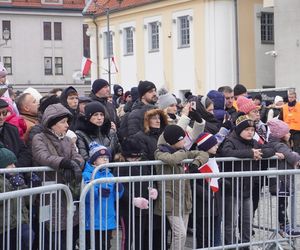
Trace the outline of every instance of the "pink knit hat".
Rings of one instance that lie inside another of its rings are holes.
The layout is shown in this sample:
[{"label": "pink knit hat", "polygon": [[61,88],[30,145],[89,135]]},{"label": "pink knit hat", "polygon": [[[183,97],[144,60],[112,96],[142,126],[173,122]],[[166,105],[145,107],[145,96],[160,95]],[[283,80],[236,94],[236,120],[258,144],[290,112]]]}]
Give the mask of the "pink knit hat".
[{"label": "pink knit hat", "polygon": [[286,134],[288,134],[290,129],[289,128],[288,124],[277,118],[273,118],[267,122],[267,124],[270,130],[270,134],[274,137],[279,139],[283,138]]},{"label": "pink knit hat", "polygon": [[253,101],[252,99],[249,99],[243,96],[239,96],[237,99],[237,103],[238,111],[245,112],[243,113],[247,114],[252,111],[256,109],[257,109],[257,107]]}]

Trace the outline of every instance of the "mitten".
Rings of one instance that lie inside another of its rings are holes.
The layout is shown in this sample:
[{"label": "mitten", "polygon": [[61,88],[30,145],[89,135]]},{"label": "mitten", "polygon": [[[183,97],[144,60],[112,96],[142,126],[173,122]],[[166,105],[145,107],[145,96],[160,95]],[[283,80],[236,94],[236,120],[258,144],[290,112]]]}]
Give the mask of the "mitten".
[{"label": "mitten", "polygon": [[23,175],[19,174],[15,174],[17,175],[13,175],[9,177],[9,180],[12,186],[15,187],[19,187],[25,185],[25,181]]},{"label": "mitten", "polygon": [[138,207],[136,208],[144,209],[148,209],[148,202],[149,204],[148,200],[142,197],[137,197],[139,198],[133,198],[133,202],[134,206]]},{"label": "mitten", "polygon": [[30,179],[32,187],[37,187],[42,185],[42,182],[39,176],[33,172],[31,175],[31,178]]},{"label": "mitten", "polygon": [[59,168],[66,169],[72,169],[72,165],[71,160],[63,158],[60,163],[59,166]]},{"label": "mitten", "polygon": [[200,113],[196,111],[193,110],[189,112],[189,117],[190,119],[195,121],[199,123],[202,123],[203,121]]},{"label": "mitten", "polygon": [[158,193],[157,189],[150,187],[148,188],[149,192],[149,198],[155,200],[157,199]]},{"label": "mitten", "polygon": [[221,127],[223,127],[229,130],[231,130],[233,126],[232,122],[229,120],[225,120],[227,121],[223,122]]},{"label": "mitten", "polygon": [[104,199],[105,198],[109,197],[110,193],[110,189],[108,188],[101,188],[101,195]]}]

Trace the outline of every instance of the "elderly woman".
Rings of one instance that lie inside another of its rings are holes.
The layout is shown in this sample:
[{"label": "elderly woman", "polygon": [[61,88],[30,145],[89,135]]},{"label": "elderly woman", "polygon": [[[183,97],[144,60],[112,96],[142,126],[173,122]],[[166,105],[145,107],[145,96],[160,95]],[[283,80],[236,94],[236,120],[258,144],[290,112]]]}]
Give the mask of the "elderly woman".
[{"label": "elderly woman", "polygon": [[77,124],[76,134],[78,138],[77,141],[77,145],[80,155],[85,159],[83,160],[88,160],[89,156],[89,145],[92,141],[96,141],[97,143],[106,147],[110,150],[113,159],[115,153],[119,152],[119,142],[115,130],[115,126],[109,119],[105,107],[101,103],[97,102],[90,102],[85,107],[85,115],[79,118]]},{"label": "elderly woman", "polygon": [[[77,153],[75,147],[70,138],[66,137],[66,133],[69,127],[69,122],[71,121],[72,115],[62,104],[58,103],[47,107],[42,117],[43,132],[35,135],[32,141],[32,153],[34,162],[36,166],[48,166],[54,169],[56,172],[46,172],[46,180],[51,181],[55,181],[57,175],[57,182],[60,183],[68,184],[72,191],[79,190],[81,181],[82,169],[84,162],[83,158]],[[61,249],[66,249],[66,245],[67,207],[67,202],[65,196],[62,194],[60,207],[59,207],[61,215],[60,220],[61,237],[60,244]],[[52,236],[53,246],[55,243],[55,233],[58,233],[57,217],[58,213],[57,207],[58,205],[55,201],[55,197],[50,197],[50,195],[46,195],[46,205],[50,204],[52,207]],[[75,242],[78,237],[78,227],[79,221],[77,209],[73,218],[73,242]],[[49,246],[47,239],[50,233],[46,233],[46,240],[45,247]],[[48,223],[47,226],[47,230],[50,230]],[[48,203],[52,200],[52,204]],[[58,241],[56,238],[56,245]]]}]

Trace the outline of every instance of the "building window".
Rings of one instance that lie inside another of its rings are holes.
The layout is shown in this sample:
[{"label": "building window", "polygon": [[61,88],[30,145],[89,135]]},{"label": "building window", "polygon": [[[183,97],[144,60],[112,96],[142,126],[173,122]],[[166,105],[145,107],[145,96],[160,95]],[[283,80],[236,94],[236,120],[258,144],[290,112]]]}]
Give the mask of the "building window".
[{"label": "building window", "polygon": [[12,57],[5,57],[4,55],[3,60],[3,65],[6,69],[8,73],[8,75],[12,75]]},{"label": "building window", "polygon": [[50,75],[54,74],[52,72],[52,57],[44,57],[44,69],[45,75]]},{"label": "building window", "polygon": [[273,44],[274,42],[274,14],[270,12],[262,12],[261,15],[261,41],[262,43],[266,43]]},{"label": "building window", "polygon": [[179,24],[179,37],[178,35],[179,41],[179,47],[189,47],[190,45],[190,27],[189,16],[183,16],[178,18]]},{"label": "building window", "polygon": [[87,24],[83,24],[83,53],[84,57],[89,58],[90,58],[90,38],[87,34],[88,26]]},{"label": "building window", "polygon": [[43,22],[44,39],[45,40],[51,40],[51,22]]},{"label": "building window", "polygon": [[63,75],[63,58],[61,57],[55,57],[55,75]]},{"label": "building window", "polygon": [[[110,30],[110,34],[108,38],[107,32],[104,32],[104,57],[107,58],[110,56],[111,58],[113,55],[113,40],[112,33]],[[107,39],[109,39],[108,42],[107,44]]]},{"label": "building window", "polygon": [[133,27],[128,27],[124,29],[125,33],[125,45],[124,43],[125,47],[124,50],[126,55],[132,55],[133,53]]},{"label": "building window", "polygon": [[[11,38],[11,22],[7,20],[3,20],[2,23],[2,34],[4,34],[3,32],[6,30],[10,31],[9,32],[9,38],[8,40],[12,39]],[[2,39],[4,40],[4,35],[2,35]]]},{"label": "building window", "polygon": [[61,22],[54,22],[54,40],[62,40],[62,26]]},{"label": "building window", "polygon": [[149,28],[150,42],[150,46],[149,50],[152,51],[158,51],[159,49],[159,23],[157,22],[153,22],[149,24]]}]

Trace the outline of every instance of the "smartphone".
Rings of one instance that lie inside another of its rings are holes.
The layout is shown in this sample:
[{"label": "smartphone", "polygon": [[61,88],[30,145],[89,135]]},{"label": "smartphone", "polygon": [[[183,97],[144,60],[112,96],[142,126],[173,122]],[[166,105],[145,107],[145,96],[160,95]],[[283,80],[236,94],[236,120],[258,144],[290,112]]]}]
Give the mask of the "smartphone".
[{"label": "smartphone", "polygon": [[196,101],[192,101],[191,104],[192,109],[196,110]]}]

